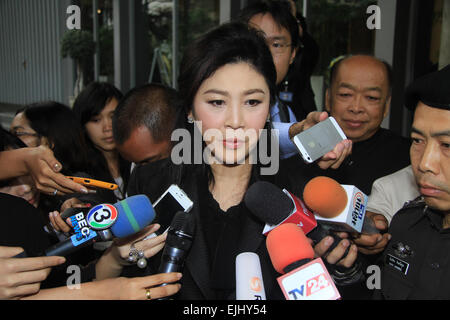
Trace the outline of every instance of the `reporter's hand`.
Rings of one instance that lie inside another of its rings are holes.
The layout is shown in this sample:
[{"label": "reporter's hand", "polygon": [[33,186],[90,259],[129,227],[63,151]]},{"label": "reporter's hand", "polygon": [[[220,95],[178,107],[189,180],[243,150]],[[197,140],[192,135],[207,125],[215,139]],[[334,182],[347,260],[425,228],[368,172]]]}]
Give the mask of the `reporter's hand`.
[{"label": "reporter's hand", "polygon": [[[318,160],[317,161],[317,165],[322,169],[326,169],[330,168],[335,169],[339,168],[342,163],[349,154],[351,154],[352,146],[352,141],[347,139],[340,142],[335,146],[333,150],[327,153]],[[289,130],[289,135],[291,139],[296,135],[308,129],[322,121],[326,120],[328,117],[328,112],[310,112],[307,116],[303,121],[293,124]]]},{"label": "reporter's hand", "polygon": [[112,246],[109,247],[96,264],[96,280],[102,280],[119,276],[124,266],[132,264],[127,259],[129,256],[131,245],[134,244],[135,248],[144,252],[145,258],[150,258],[161,250],[164,246],[167,235],[167,233],[144,240],[142,239],[158,230],[160,226],[159,224],[153,224],[148,226],[136,234],[122,239],[115,239]]},{"label": "reporter's hand", "polygon": [[58,211],[54,211],[49,213],[49,219],[51,224],[55,231],[67,233],[71,231],[73,227],[70,218],[67,218],[65,222],[61,217],[60,213]]},{"label": "reporter's hand", "polygon": [[88,193],[88,190],[83,186],[71,180],[60,173],[62,166],[60,162],[55,158],[52,151],[48,147],[42,146],[34,148],[24,148],[27,153],[23,160],[26,167],[38,190],[49,195],[54,195],[55,190],[57,190],[56,194],[60,196],[72,193]]},{"label": "reporter's hand", "polygon": [[82,202],[82,201],[77,198],[73,197],[66,200],[65,200],[61,206],[60,211],[61,213],[70,208],[84,208],[92,206],[90,205],[92,204]]},{"label": "reporter's hand", "polygon": [[[383,234],[371,234],[373,235],[366,234],[362,234],[357,237],[354,242],[358,247],[359,252],[369,255],[377,254],[383,251],[386,246],[391,238],[391,234],[385,233]],[[384,215],[366,211],[366,216],[374,221],[375,225],[378,230],[383,231],[387,230],[388,226],[388,222]]]},{"label": "reporter's hand", "polygon": [[44,257],[22,258],[12,258],[24,250],[21,248],[0,246],[0,299],[18,299],[30,295],[36,294],[40,289],[41,282],[45,280],[50,272],[52,267],[59,265],[65,262],[65,258],[61,257]]},{"label": "reporter's hand", "polygon": [[[182,273],[163,273],[144,277],[128,278],[120,278],[122,282],[117,291],[119,295],[118,300],[153,300],[174,295],[180,290],[181,286],[179,283],[172,283],[178,281],[182,278]],[[168,284],[164,286],[159,286],[164,283]],[[147,291],[148,289],[149,296],[147,296]]]},{"label": "reporter's hand", "polygon": [[161,234],[161,235],[144,240],[143,239],[149,235],[156,232],[160,228],[160,224],[151,224],[136,234],[126,238],[120,239],[115,239],[112,249],[116,251],[115,256],[120,257],[116,261],[122,265],[129,265],[126,259],[128,258],[132,243],[136,249],[144,251],[145,258],[149,258],[153,256],[157,253],[164,247],[166,238],[167,238],[167,233]]},{"label": "reporter's hand", "polygon": [[[355,263],[357,256],[358,251],[356,245],[351,243],[350,239],[342,239],[336,247],[331,251],[328,254],[327,251],[331,246],[335,240],[331,236],[327,236],[318,243],[314,248],[315,253],[317,257],[321,257],[325,260],[330,264],[334,264],[348,268],[349,268]],[[346,257],[344,257],[345,252],[350,245],[350,248]],[[343,233],[338,234],[343,237]]]}]

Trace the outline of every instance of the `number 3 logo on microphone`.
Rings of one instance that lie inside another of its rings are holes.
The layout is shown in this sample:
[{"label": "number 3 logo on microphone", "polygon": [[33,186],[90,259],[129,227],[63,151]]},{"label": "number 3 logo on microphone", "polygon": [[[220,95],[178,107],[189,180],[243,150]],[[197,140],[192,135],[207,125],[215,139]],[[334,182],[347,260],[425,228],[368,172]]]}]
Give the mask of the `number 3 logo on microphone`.
[{"label": "number 3 logo on microphone", "polygon": [[87,215],[87,222],[92,229],[97,230],[102,230],[106,229],[110,227],[114,224],[117,219],[118,215],[116,208],[112,205],[108,204],[101,204],[96,206],[89,211]]}]

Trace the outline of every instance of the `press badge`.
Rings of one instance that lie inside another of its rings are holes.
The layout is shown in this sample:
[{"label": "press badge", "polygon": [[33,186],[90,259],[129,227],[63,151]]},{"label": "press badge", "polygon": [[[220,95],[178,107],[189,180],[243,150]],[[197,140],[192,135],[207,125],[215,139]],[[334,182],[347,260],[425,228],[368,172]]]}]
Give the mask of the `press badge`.
[{"label": "press badge", "polygon": [[390,254],[387,254],[386,257],[385,263],[390,266],[406,275],[409,269],[409,263],[405,262],[405,261],[394,256]]}]

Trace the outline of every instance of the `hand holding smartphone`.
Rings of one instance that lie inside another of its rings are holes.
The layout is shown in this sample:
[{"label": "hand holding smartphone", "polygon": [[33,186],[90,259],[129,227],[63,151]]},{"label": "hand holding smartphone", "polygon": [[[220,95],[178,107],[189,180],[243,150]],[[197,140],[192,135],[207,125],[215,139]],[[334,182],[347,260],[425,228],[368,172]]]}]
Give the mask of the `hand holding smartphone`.
[{"label": "hand holding smartphone", "polygon": [[161,226],[159,230],[155,233],[160,234],[165,232],[170,226],[173,218],[178,211],[188,212],[193,208],[193,203],[183,190],[177,185],[173,184],[163,193],[159,199],[157,199],[153,205],[158,217],[158,222]]},{"label": "hand holding smartphone", "polygon": [[333,150],[336,145],[347,138],[345,134],[333,117],[328,117],[326,120],[322,121],[310,128],[294,136],[292,140],[297,147],[305,162],[312,163],[327,153]]}]

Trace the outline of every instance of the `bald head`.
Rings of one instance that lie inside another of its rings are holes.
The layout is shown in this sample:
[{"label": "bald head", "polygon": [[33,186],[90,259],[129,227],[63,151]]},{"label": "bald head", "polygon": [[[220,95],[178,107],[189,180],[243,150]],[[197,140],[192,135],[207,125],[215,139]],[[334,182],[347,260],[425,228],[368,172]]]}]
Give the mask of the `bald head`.
[{"label": "bald head", "polygon": [[341,66],[349,63],[354,64],[362,68],[360,70],[364,70],[368,67],[373,67],[379,71],[384,73],[385,81],[387,85],[389,94],[391,94],[392,84],[392,68],[388,63],[384,61],[369,55],[349,55],[344,57],[340,60],[334,64],[330,71],[330,81],[329,86],[330,88],[335,80],[336,82],[336,76],[339,72]]},{"label": "bald head", "polygon": [[390,67],[385,63],[373,57],[365,55],[358,55],[345,58],[334,65],[330,76],[331,82],[326,94],[326,109],[336,120],[348,138],[355,142],[363,141],[368,139],[376,133],[380,127],[383,119],[388,113],[390,105]]}]

